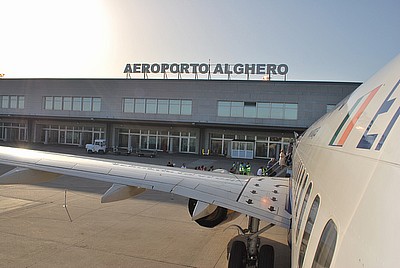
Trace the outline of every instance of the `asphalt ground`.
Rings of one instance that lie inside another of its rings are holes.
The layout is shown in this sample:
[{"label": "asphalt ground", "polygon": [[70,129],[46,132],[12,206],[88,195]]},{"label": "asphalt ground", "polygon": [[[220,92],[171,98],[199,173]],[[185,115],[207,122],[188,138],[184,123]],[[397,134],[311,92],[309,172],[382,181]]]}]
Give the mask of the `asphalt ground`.
[{"label": "asphalt ground", "polygon": [[[225,229],[231,224],[237,224],[247,228],[247,218],[243,215],[232,222],[212,229],[203,228],[192,222],[187,210],[187,198],[154,191],[148,191],[134,198],[112,203],[100,204],[101,196],[111,185],[107,183],[67,176],[63,176],[51,182],[34,185],[0,185],[0,267],[227,267],[227,244],[238,232],[232,228]],[[184,162],[189,169],[201,165],[212,165],[216,168],[230,168],[234,160],[215,157],[206,157],[163,153],[154,158],[108,154],[104,155],[90,155],[90,157],[101,157],[127,161],[165,165],[170,161],[175,163],[178,168]],[[287,230],[278,227],[274,227],[263,235],[263,243],[273,244],[275,248],[275,267],[290,267],[290,252],[286,244]],[[31,148],[64,153],[87,155],[83,148],[65,146],[29,145]],[[13,167],[0,165],[0,175]],[[263,162],[251,161],[254,166]]]}]

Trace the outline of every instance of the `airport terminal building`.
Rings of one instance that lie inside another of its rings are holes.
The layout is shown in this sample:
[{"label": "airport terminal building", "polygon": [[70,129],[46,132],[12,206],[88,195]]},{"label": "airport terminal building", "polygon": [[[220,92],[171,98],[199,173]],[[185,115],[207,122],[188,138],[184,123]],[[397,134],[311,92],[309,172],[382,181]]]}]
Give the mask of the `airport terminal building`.
[{"label": "airport terminal building", "polygon": [[235,158],[270,158],[278,156],[280,149],[285,149],[293,139],[294,131],[300,133],[358,87],[361,83],[337,82],[276,81],[248,80],[169,79],[0,79],[0,140],[8,142],[18,141],[48,144],[62,144],[81,147],[99,138],[106,139],[110,147],[131,148],[135,150],[153,150],[177,153],[220,155]]}]

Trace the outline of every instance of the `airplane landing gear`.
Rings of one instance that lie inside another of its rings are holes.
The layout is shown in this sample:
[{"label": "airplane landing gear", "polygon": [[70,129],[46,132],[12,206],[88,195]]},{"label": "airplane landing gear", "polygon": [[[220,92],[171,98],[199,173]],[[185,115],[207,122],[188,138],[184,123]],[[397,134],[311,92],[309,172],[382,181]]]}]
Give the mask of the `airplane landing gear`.
[{"label": "airplane landing gear", "polygon": [[231,240],[231,242],[228,246],[228,257],[229,261],[228,266],[230,268],[246,268],[250,267],[259,268],[274,268],[274,248],[269,245],[262,245],[260,248],[260,240],[259,235],[266,231],[274,226],[272,223],[259,230],[259,224],[260,220],[253,217],[249,217],[248,225],[248,229],[242,229],[240,226],[234,225],[238,230],[240,235]]}]

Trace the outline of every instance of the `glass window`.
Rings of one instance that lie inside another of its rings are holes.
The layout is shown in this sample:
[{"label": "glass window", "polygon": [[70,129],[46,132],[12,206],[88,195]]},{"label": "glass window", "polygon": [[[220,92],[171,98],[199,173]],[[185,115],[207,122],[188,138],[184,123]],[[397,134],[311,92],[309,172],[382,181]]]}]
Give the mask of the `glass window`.
[{"label": "glass window", "polygon": [[282,138],[280,137],[270,137],[270,141],[273,142],[279,142],[279,144],[282,140]]},{"label": "glass window", "polygon": [[257,118],[270,118],[271,116],[271,103],[257,103]]},{"label": "glass window", "polygon": [[283,119],[284,111],[284,104],[282,103],[272,103],[271,106],[271,118],[274,119]]},{"label": "glass window", "polygon": [[62,97],[54,97],[54,104],[53,109],[56,110],[62,110]]},{"label": "glass window", "polygon": [[181,103],[181,114],[184,115],[191,115],[192,113],[192,100],[182,100]]},{"label": "glass window", "polygon": [[170,100],[169,103],[169,114],[180,114],[180,100]]},{"label": "glass window", "polygon": [[285,110],[284,119],[293,120],[297,120],[297,110],[298,112],[297,104],[290,104],[286,103],[285,106]]},{"label": "glass window", "polygon": [[20,109],[24,109],[24,107],[25,97],[23,96],[19,96],[18,99],[18,108]]},{"label": "glass window", "polygon": [[268,156],[269,158],[273,158],[278,159],[279,155],[279,152],[277,144],[269,143],[268,148]]},{"label": "glass window", "polygon": [[257,113],[256,102],[244,102],[244,117],[251,118],[255,118]]},{"label": "glass window", "polygon": [[148,138],[147,134],[146,136],[142,135],[141,138],[141,144],[140,148],[143,149],[147,149],[147,144]]},{"label": "glass window", "polygon": [[17,107],[18,101],[16,100],[18,100],[17,96],[10,96],[10,108],[16,109]]},{"label": "glass window", "polygon": [[211,133],[210,136],[212,138],[222,138],[222,135],[224,134],[215,133]]},{"label": "glass window", "polygon": [[145,99],[135,99],[135,113],[145,113]]},{"label": "glass window", "polygon": [[196,139],[194,138],[190,138],[189,141],[189,152],[196,152]]},{"label": "glass window", "polygon": [[123,112],[128,113],[133,113],[134,111],[134,99],[128,98],[124,98],[124,101]]},{"label": "glass window", "polygon": [[187,138],[181,138],[181,152],[187,152],[188,150],[189,139]]},{"label": "glass window", "polygon": [[53,108],[53,97],[45,97],[44,109],[48,110],[52,110]]},{"label": "glass window", "polygon": [[308,217],[303,235],[301,242],[299,255],[298,266],[301,268],[303,265],[303,263],[307,248],[309,239],[310,238],[314,223],[315,223],[316,216],[319,208],[320,200],[319,196],[316,196],[311,207]]},{"label": "glass window", "polygon": [[231,102],[231,116],[234,117],[243,117],[244,103],[245,102]]},{"label": "glass window", "polygon": [[337,228],[335,224],[332,220],[329,220],[324,229],[319,242],[313,262],[312,268],[329,268],[333,257],[337,240]]},{"label": "glass window", "polygon": [[257,135],[256,138],[257,141],[268,141],[268,136],[261,135]]},{"label": "glass window", "polygon": [[168,110],[169,102],[168,100],[158,100],[157,107],[157,113],[160,114],[168,114]]},{"label": "glass window", "polygon": [[83,107],[82,105],[83,109],[81,110],[86,111],[91,111],[92,109],[92,98],[88,97],[84,97],[83,100]]},{"label": "glass window", "polygon": [[218,116],[230,116],[230,104],[232,103],[225,101],[218,101]]},{"label": "glass window", "polygon": [[157,111],[157,99],[146,99],[146,113],[153,114],[155,114]]},{"label": "glass window", "polygon": [[301,178],[299,182],[299,184],[296,191],[295,203],[296,211],[295,216],[297,219],[299,209],[299,205],[300,199],[304,191],[306,183],[308,178],[308,174],[306,175],[305,169],[304,171]]},{"label": "glass window", "polygon": [[72,110],[72,97],[64,97],[63,100],[63,110],[67,110],[68,111]]},{"label": "glass window", "polygon": [[149,136],[149,143],[148,148],[151,149],[156,149],[156,143],[157,137],[155,136]]},{"label": "glass window", "polygon": [[3,96],[2,103],[3,108],[10,108],[10,103],[9,105],[10,100],[10,96]]},{"label": "glass window", "polygon": [[308,199],[310,195],[312,187],[312,183],[310,183],[308,187],[305,195],[304,198],[299,218],[297,225],[296,235],[296,239],[297,241],[298,237],[302,221],[304,214],[305,209],[308,201]]},{"label": "glass window", "polygon": [[93,103],[92,111],[100,111],[101,109],[101,98],[95,97],[92,99]]},{"label": "glass window", "polygon": [[76,111],[81,111],[82,109],[82,98],[80,97],[73,97],[73,110]]},{"label": "glass window", "polygon": [[256,156],[259,157],[267,157],[268,155],[268,143],[264,142],[256,142]]},{"label": "glass window", "polygon": [[224,134],[224,139],[228,139],[232,140],[235,139],[235,135],[231,134]]}]

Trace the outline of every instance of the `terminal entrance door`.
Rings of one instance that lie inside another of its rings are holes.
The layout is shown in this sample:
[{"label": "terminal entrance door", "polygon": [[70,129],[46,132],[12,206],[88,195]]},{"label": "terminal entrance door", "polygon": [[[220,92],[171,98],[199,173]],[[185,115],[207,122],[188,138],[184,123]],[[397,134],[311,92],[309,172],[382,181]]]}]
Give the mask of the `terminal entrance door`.
[{"label": "terminal entrance door", "polygon": [[246,141],[232,141],[231,144],[231,157],[234,158],[253,159],[254,155],[254,142]]}]

